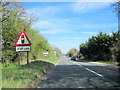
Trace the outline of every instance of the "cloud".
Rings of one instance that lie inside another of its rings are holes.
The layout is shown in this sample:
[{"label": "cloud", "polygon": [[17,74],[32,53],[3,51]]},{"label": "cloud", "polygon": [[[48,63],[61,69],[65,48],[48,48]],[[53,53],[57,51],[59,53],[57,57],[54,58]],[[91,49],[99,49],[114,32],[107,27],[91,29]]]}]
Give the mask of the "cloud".
[{"label": "cloud", "polygon": [[[77,26],[79,24],[80,26],[80,23],[82,27],[89,28],[96,28],[99,26],[97,25],[93,25],[95,26],[91,25],[82,25],[82,23],[84,23],[84,20],[81,19],[77,17],[71,18],[72,17],[67,18],[69,17],[63,18],[59,18],[62,16],[64,16],[64,13],[66,16],[66,12],[68,12],[72,14],[74,13],[72,12],[79,13],[86,12],[88,11],[95,10],[105,7],[111,3],[102,3],[90,2],[92,3],[85,2],[77,3],[73,2],[75,3],[68,3],[60,4],[56,4],[51,6],[51,4],[46,5],[46,4],[43,6],[37,6],[28,10],[27,9],[28,13],[32,13],[39,17],[38,22],[33,24],[32,27],[36,29],[59,29],[57,28],[61,29],[70,28],[70,29]],[[59,16],[60,14],[60,17]]]},{"label": "cloud", "polygon": [[[32,29],[33,28],[37,30],[38,30],[42,31],[39,33],[46,34],[53,34],[58,33],[56,34],[60,33],[58,34],[65,33],[75,33],[78,29],[78,27],[76,26],[80,25],[78,24],[83,22],[79,20],[81,19],[77,17],[74,17],[70,18],[66,18],[62,19],[58,18],[52,18],[45,20],[47,19],[43,20],[40,20],[32,25]],[[48,31],[45,31],[46,30]]]},{"label": "cloud", "polygon": [[[99,10],[97,9],[103,8],[111,4],[109,3],[105,3],[89,2],[91,3],[86,2],[82,2],[80,3],[72,3],[56,4],[51,6],[51,5],[42,6],[38,6],[30,9],[27,11],[30,13],[32,13],[38,16],[39,17],[38,22],[33,24],[32,27],[33,28],[39,30],[46,29],[51,30],[62,29],[60,30],[65,29],[63,30],[70,29],[72,32],[72,29],[77,30],[78,27],[79,29],[79,26],[83,28],[89,28],[90,30],[90,28],[94,29],[92,28],[98,29],[102,27],[114,27],[112,26],[116,24],[107,25],[97,24],[89,24],[89,23],[87,24],[82,18],[78,17],[70,17],[60,18],[58,14],[62,13],[61,14],[63,17],[64,13],[66,16],[66,11],[69,11],[69,13],[73,14],[73,12],[76,13],[81,13],[90,11],[95,10]],[[46,31],[42,31],[42,33],[56,33],[52,31],[50,32]],[[57,30],[56,34],[58,32]],[[60,31],[59,31],[60,33],[62,32]]]},{"label": "cloud", "polygon": [[114,33],[109,33],[107,34],[112,35]]},{"label": "cloud", "polygon": [[27,11],[30,15],[32,13],[39,17],[39,18],[43,20],[44,19],[54,18],[56,16],[60,15],[65,12],[69,9],[70,9],[69,6],[70,8],[70,4],[66,3],[67,4],[56,4],[58,5],[54,4],[56,5],[50,5],[53,3],[50,4],[49,2],[47,6],[47,3],[43,5],[41,4],[43,3],[39,3],[39,5],[35,7],[28,9]]},{"label": "cloud", "polygon": [[61,19],[62,20],[58,19],[53,19],[52,21],[50,20],[46,20],[40,21],[32,25],[32,29],[33,28],[40,31],[40,33],[45,34],[55,34],[68,33],[74,33],[76,32],[71,29],[70,28],[70,27],[65,21]]},{"label": "cloud", "polygon": [[[100,32],[83,32],[81,33],[87,34],[91,34],[95,35],[99,33]],[[113,34],[110,32],[103,32],[108,34],[111,35]]]},{"label": "cloud", "polygon": [[114,23],[110,24],[86,24],[81,27],[87,28],[91,29],[90,28],[94,29],[92,28],[98,28],[98,29],[102,27],[103,28],[110,28],[118,26],[117,25],[117,23]]},{"label": "cloud", "polygon": [[48,28],[52,28],[58,26],[56,24],[49,21],[44,20],[44,21],[39,20],[41,21],[38,22],[33,24],[32,27],[32,28],[39,29]]},{"label": "cloud", "polygon": [[84,34],[97,34],[99,32],[81,32]]},{"label": "cloud", "polygon": [[100,3],[96,2],[88,2],[90,3],[86,2],[83,2],[79,3],[75,3],[71,6],[73,7],[73,12],[78,13],[84,13],[90,11],[90,12],[93,11],[103,8],[109,5],[110,5],[110,1],[109,3],[107,2],[98,2]]},{"label": "cloud", "polygon": [[72,38],[68,37],[62,37],[59,39],[66,40],[77,40],[86,39],[82,37],[70,37]]},{"label": "cloud", "polygon": [[51,6],[49,3],[48,5],[44,4],[47,6],[41,6],[41,2],[40,5],[27,10],[28,13],[33,13],[40,18],[44,19],[49,18],[51,18],[55,16],[55,15],[58,16],[63,14],[67,12],[82,13],[90,11],[90,12],[93,11],[106,7],[111,4],[109,3],[111,2],[98,2],[100,3],[96,2],[72,2],[72,3],[56,4]]},{"label": "cloud", "polygon": [[74,31],[64,30],[47,30],[43,31],[40,31],[40,34],[56,34],[69,33],[74,33]]}]

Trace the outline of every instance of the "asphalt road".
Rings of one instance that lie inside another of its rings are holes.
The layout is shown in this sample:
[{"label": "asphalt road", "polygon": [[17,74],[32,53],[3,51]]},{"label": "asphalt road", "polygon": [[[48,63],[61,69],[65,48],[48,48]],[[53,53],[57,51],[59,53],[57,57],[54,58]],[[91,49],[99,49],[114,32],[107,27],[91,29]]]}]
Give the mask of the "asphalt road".
[{"label": "asphalt road", "polygon": [[120,88],[119,86],[120,80],[120,75],[118,71],[118,69],[113,66],[104,64],[94,63],[82,60],[76,61],[70,60],[70,58],[64,57],[62,57],[58,64],[51,70],[39,84],[37,88],[108,88]]}]

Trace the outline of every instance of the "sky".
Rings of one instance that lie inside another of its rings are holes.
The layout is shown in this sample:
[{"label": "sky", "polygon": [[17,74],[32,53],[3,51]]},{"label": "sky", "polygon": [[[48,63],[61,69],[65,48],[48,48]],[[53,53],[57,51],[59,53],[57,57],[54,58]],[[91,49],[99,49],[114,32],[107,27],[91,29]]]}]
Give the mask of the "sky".
[{"label": "sky", "polygon": [[57,47],[63,52],[61,53],[66,53],[72,48],[74,48],[79,49],[79,45],[82,43],[86,42],[92,35],[97,35],[99,31],[100,32],[103,32],[108,34],[112,34],[110,33],[113,32],[117,31],[117,16],[113,11],[113,7],[111,7],[111,2],[24,2],[23,4],[25,7],[28,13],[33,15],[33,16],[37,18],[37,21],[32,24],[31,27],[36,30],[40,32],[38,33],[44,37],[44,38],[48,40],[49,44]]}]

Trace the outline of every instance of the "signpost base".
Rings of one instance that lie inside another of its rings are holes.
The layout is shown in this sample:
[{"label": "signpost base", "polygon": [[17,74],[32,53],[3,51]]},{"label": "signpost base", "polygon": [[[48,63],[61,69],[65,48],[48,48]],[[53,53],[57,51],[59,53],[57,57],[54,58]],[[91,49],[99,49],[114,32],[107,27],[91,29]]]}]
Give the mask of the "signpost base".
[{"label": "signpost base", "polygon": [[27,50],[27,66],[29,63],[29,52]]},{"label": "signpost base", "polygon": [[18,65],[20,65],[20,51],[18,54]]}]

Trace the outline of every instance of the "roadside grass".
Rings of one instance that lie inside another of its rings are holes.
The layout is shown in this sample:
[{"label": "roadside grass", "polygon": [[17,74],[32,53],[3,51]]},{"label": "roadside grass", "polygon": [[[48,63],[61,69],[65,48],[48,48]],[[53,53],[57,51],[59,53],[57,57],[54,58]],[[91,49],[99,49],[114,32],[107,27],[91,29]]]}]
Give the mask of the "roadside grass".
[{"label": "roadside grass", "polygon": [[118,63],[117,62],[113,62],[103,61],[94,61],[100,63],[101,63],[114,65],[118,65]]},{"label": "roadside grass", "polygon": [[78,61],[81,60],[90,61],[100,63],[113,65],[118,65],[118,62],[114,62],[106,61],[99,61],[91,60],[87,60],[83,58],[84,59],[78,59]]},{"label": "roadside grass", "polygon": [[2,65],[0,61],[0,90],[2,87]]},{"label": "roadside grass", "polygon": [[4,66],[2,69],[2,88],[32,88],[30,87],[35,88],[37,86],[38,80],[42,79],[47,72],[52,69],[59,60],[61,58],[53,58],[55,59],[50,59],[42,61],[40,60],[36,60],[29,63],[31,64],[27,65],[12,65]]},{"label": "roadside grass", "polygon": [[55,58],[51,58],[46,60],[42,60],[40,61],[45,61],[51,63],[55,65],[60,59],[62,57],[57,57]]}]

